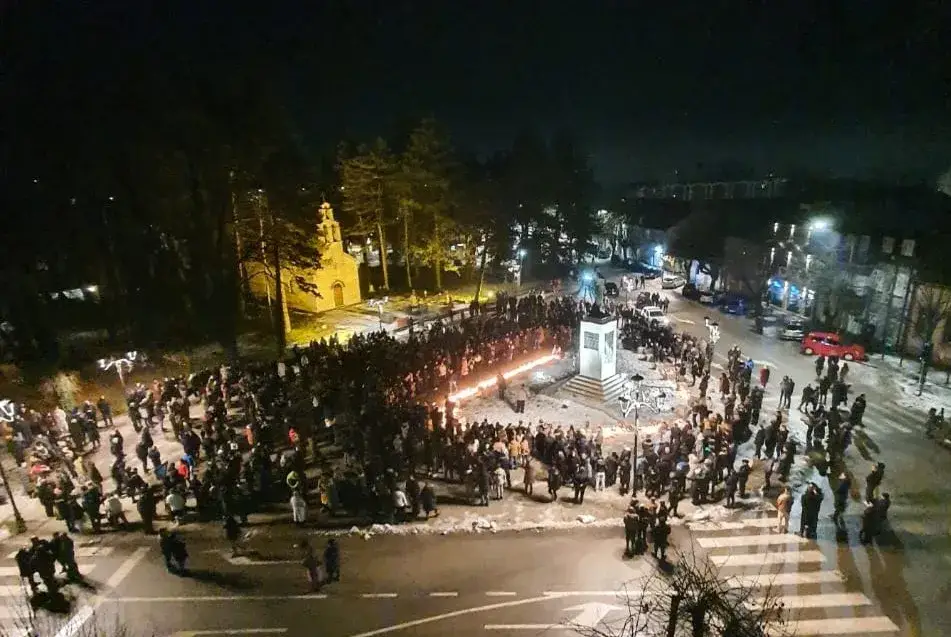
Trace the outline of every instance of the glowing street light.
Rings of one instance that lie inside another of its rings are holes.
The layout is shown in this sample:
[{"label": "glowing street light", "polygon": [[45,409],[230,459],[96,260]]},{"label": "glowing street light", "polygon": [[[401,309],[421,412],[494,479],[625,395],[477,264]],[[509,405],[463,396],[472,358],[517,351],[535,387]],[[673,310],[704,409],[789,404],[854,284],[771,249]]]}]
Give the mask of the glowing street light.
[{"label": "glowing street light", "polygon": [[131,370],[138,356],[138,351],[128,351],[121,357],[111,357],[107,359],[98,359],[98,366],[104,371],[112,368],[116,369],[120,382],[125,389],[125,372]]},{"label": "glowing street light", "polygon": [[378,310],[379,324],[380,330],[383,331],[383,309],[385,305],[390,301],[387,295],[379,299],[371,299],[368,303],[368,307],[374,307]]}]

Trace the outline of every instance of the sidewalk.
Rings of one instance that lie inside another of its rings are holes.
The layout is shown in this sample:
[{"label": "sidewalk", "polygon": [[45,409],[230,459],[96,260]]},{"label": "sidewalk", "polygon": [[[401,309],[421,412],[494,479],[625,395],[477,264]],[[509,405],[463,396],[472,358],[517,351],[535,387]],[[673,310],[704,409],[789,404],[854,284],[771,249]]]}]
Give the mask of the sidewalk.
[{"label": "sidewalk", "polygon": [[[48,518],[38,499],[29,496],[26,491],[27,482],[24,468],[15,468],[5,465],[19,512],[27,524],[27,534],[48,534],[65,528],[62,522],[53,518]],[[109,436],[112,429],[100,427],[101,445],[98,449],[89,451],[83,455],[94,463],[104,478],[103,485],[104,494],[111,493],[115,486],[110,474],[113,457],[109,449]],[[140,436],[135,431],[128,416],[124,415],[114,417],[114,424],[123,437],[123,444],[128,466],[138,468],[141,475],[142,469],[134,450]],[[181,444],[172,437],[171,431],[163,432],[156,427],[152,431],[154,442],[160,453],[163,461],[178,460],[182,453]],[[5,539],[14,533],[15,526],[13,511],[9,502],[0,505],[0,540]],[[202,408],[200,404],[190,406],[190,415],[192,419],[198,419],[203,415]],[[129,499],[122,499],[128,505],[127,515],[135,510]],[[148,480],[149,474],[143,475]]]}]

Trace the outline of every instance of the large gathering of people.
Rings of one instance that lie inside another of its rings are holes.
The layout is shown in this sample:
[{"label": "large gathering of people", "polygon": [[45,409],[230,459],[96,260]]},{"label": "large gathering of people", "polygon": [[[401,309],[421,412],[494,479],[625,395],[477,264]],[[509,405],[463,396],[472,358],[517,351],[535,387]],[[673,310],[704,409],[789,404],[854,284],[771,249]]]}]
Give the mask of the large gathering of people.
[{"label": "large gathering of people", "polygon": [[[613,489],[632,498],[623,524],[630,554],[646,551],[647,530],[654,539],[656,555],[664,559],[671,517],[684,497],[696,505],[721,500],[729,508],[746,496],[753,466],[763,466],[764,495],[773,488],[772,479],[787,483],[800,445],[827,453],[828,463],[837,467],[852,438],[853,427],[861,427],[866,397],[856,396],[845,418],[838,407],[848,403],[848,363],[817,358],[817,382],[802,389],[799,409],[809,424],[804,441],[790,435],[788,421],[795,384],[788,376],[779,381],[780,408],[762,425],[760,415],[772,372],[732,346],[718,379],[712,386],[714,342],[677,332],[637,312],[637,307],[662,304],[657,292],[641,292],[633,302],[534,294],[518,297],[499,294],[491,304],[472,303],[467,310],[415,328],[405,339],[382,331],[355,335],[346,342],[331,338],[292,348],[283,361],[226,365],[184,377],[159,379],[130,388],[126,403],[136,442],[131,458],[106,398],[44,415],[19,405],[12,423],[16,458],[31,467],[36,493],[48,516],[61,518],[70,533],[84,525],[93,533],[130,527],[126,507],[135,507],[144,533],[155,533],[161,502],[168,525],[159,530],[168,569],[182,573],[187,552],[173,528],[193,520],[220,521],[226,538],[237,552],[239,528],[261,506],[277,501],[289,503],[294,523],[306,524],[310,505],[329,515],[365,516],[375,521],[398,523],[439,514],[435,480],[464,484],[472,505],[489,506],[513,487],[512,471],[521,470],[523,491],[534,498],[537,481],[545,482],[549,501],[557,500],[563,487],[571,490],[574,503],[583,503],[587,489]],[[602,431],[585,424],[521,420],[528,392],[519,380],[509,381],[500,373],[530,358],[574,351],[580,318],[597,313],[618,317],[622,347],[636,351],[679,382],[696,389],[685,418],[664,422],[657,433],[621,450],[605,450]],[[466,421],[458,417],[452,397],[460,389],[495,376],[498,395],[512,404],[514,422]],[[889,499],[878,494],[883,464],[868,478],[862,540],[871,541],[883,526]],[[823,490],[812,484],[802,495],[803,535],[814,535]],[[835,523],[839,523],[848,499],[849,476],[837,471]],[[46,556],[70,552],[34,543],[32,550],[43,565],[30,571],[44,577]],[[93,458],[104,436],[109,450],[108,484]],[[779,487],[780,527],[787,525],[793,497],[787,488]],[[329,462],[322,443],[331,441],[343,451],[344,463]],[[177,440],[174,457],[163,457],[154,437]],[[737,458],[737,448],[752,438],[753,457]]]}]

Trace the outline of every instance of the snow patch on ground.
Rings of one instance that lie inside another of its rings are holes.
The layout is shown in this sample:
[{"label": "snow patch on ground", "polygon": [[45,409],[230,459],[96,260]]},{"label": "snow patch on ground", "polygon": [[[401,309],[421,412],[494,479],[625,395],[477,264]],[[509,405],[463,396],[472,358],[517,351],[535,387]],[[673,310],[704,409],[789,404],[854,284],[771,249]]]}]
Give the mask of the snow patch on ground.
[{"label": "snow patch on ground", "polygon": [[457,416],[469,422],[480,422],[485,418],[491,423],[497,422],[504,425],[522,422],[523,424],[543,422],[547,423],[560,424],[566,427],[570,425],[583,426],[588,422],[593,427],[612,427],[617,425],[617,418],[613,418],[604,412],[578,403],[569,399],[558,398],[542,394],[536,394],[529,397],[523,414],[517,414],[512,406],[493,395],[482,396],[463,403],[456,411]]},{"label": "snow patch on ground", "polygon": [[946,384],[947,375],[944,370],[930,369],[923,388],[922,395],[918,396],[920,365],[918,361],[906,357],[902,365],[899,356],[887,355],[883,359],[876,355],[866,365],[850,364],[850,373],[849,382],[861,383],[876,387],[895,395],[895,402],[902,407],[925,414],[932,406],[940,411],[943,407],[947,414],[951,415],[951,386]]},{"label": "snow patch on ground", "polygon": [[937,386],[931,382],[926,382],[921,396],[918,396],[918,384],[915,380],[901,379],[899,386],[900,394],[895,401],[904,408],[927,414],[928,410],[933,407],[939,411],[945,409],[946,417],[951,416],[951,389],[943,386]]},{"label": "snow patch on ground", "polygon": [[369,540],[378,535],[443,535],[459,533],[492,533],[517,531],[526,531],[561,530],[579,528],[621,528],[624,520],[620,517],[599,519],[589,514],[579,515],[572,519],[557,519],[551,516],[544,516],[538,519],[513,519],[505,514],[488,514],[483,511],[474,511],[460,515],[444,515],[426,522],[399,525],[377,524],[361,528],[355,526],[345,530],[317,530],[316,535],[327,536],[342,536],[346,535],[363,538]]}]

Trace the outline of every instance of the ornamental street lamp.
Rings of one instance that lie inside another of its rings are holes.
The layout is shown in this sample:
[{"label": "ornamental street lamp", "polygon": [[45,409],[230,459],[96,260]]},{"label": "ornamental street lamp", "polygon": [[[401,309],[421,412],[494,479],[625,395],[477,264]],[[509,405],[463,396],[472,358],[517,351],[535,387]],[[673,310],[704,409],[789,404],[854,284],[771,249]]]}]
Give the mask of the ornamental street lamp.
[{"label": "ornamental street lamp", "polygon": [[371,307],[376,308],[378,312],[379,323],[379,327],[382,332],[384,330],[383,323],[383,308],[389,301],[388,295],[380,299],[372,299],[368,302],[368,306]]},{"label": "ornamental street lamp", "polygon": [[[634,374],[625,385],[624,393],[620,398],[622,405],[622,413],[625,418],[633,409],[634,415],[634,434],[635,432],[632,466],[636,474],[636,472],[639,444],[639,410],[643,407],[651,409],[655,409],[655,404],[642,400],[641,387],[644,377],[639,374]],[[656,398],[663,399],[667,397],[662,391]]]},{"label": "ornamental street lamp", "polygon": [[125,389],[125,372],[130,371],[138,357],[138,351],[128,351],[121,357],[111,357],[107,359],[98,359],[99,368],[105,371],[114,368],[118,375],[121,384]]},{"label": "ornamental street lamp", "polygon": [[[2,459],[0,457],[0,478],[3,482],[4,488],[12,509],[14,516],[16,532],[21,533],[25,532],[27,528],[25,521],[17,506],[9,481]],[[13,423],[16,419],[16,411],[14,403],[6,398],[0,401],[0,420],[6,423]]]}]

